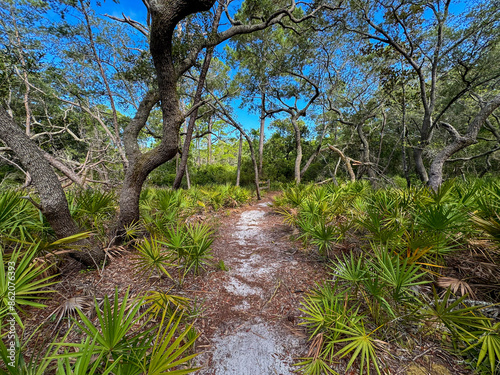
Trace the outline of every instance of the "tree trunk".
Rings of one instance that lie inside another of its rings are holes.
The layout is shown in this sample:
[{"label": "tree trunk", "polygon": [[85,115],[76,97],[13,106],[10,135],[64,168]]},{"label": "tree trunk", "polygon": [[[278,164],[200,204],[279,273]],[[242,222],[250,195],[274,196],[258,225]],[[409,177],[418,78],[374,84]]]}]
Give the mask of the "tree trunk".
[{"label": "tree trunk", "polygon": [[437,191],[443,180],[443,165],[453,154],[477,142],[476,139],[479,131],[486,121],[488,117],[492,114],[494,110],[500,107],[500,95],[497,95],[485,105],[469,124],[466,134],[462,137],[455,128],[449,124],[441,122],[441,124],[451,135],[453,139],[452,143],[444,147],[433,159],[430,169],[430,176],[428,186]]},{"label": "tree trunk", "polygon": [[430,112],[426,110],[423,121],[422,126],[420,133],[420,140],[417,146],[414,150],[413,157],[414,155],[415,168],[416,172],[420,179],[423,183],[427,183],[429,179],[427,171],[423,161],[423,153],[425,149],[428,145],[430,141],[432,134],[432,120]]},{"label": "tree trunk", "polygon": [[[36,144],[14,123],[12,119],[2,107],[0,110],[0,137],[12,150],[19,159],[30,175],[33,183],[36,187],[40,198],[40,204],[39,208],[51,226],[58,238],[63,238],[82,232],[71,216],[65,194],[60,184],[57,176]],[[74,258],[86,266],[93,267],[100,264],[104,261],[105,257],[104,251],[87,240],[83,240],[75,243],[82,248],[69,254]]]},{"label": "tree trunk", "polygon": [[[215,0],[161,0],[148,3],[151,23],[150,30],[150,50],[157,77],[158,89],[158,98],[152,91],[146,95],[140,105],[134,118],[123,132],[124,144],[129,162],[120,196],[120,209],[115,237],[115,242],[119,242],[125,231],[124,229],[139,220],[139,196],[143,185],[149,173],[177,155],[179,140],[179,131],[184,119],[180,109],[180,103],[177,91],[177,82],[179,74],[174,65],[172,53],[172,41],[173,33],[178,22],[191,14],[208,10],[214,5]],[[157,147],[143,154],[140,151],[137,139],[140,131],[144,126],[152,108],[160,98],[163,125],[161,142]]]},{"label": "tree trunk", "polygon": [[[179,189],[186,170],[187,163],[189,155],[189,151],[192,139],[194,128],[198,114],[198,108],[195,108],[190,117],[190,118],[185,138],[182,153],[179,169],[173,184],[173,189]],[[209,48],[207,51],[198,82],[197,88],[193,102],[193,106],[198,106],[201,101],[201,98],[207,74],[213,54],[214,48]]]},{"label": "tree trunk", "polygon": [[366,171],[370,180],[373,186],[375,183],[375,179],[376,177],[371,165],[370,156],[370,149],[368,140],[365,135],[362,128],[363,124],[357,124],[356,128],[358,135],[363,146],[363,149],[361,157],[361,161],[363,165],[359,167],[358,180],[363,174]]},{"label": "tree trunk", "polygon": [[237,173],[236,186],[240,186],[240,179],[241,169],[242,151],[243,136],[240,132],[239,145],[237,163]]},{"label": "tree trunk", "polygon": [[291,119],[292,124],[294,128],[295,135],[296,149],[296,157],[295,161],[294,170],[295,181],[297,185],[299,185],[301,181],[301,170],[302,154],[302,150],[301,135],[299,126],[297,122],[297,118],[294,116],[292,116]]},{"label": "tree trunk", "polygon": [[[124,130],[123,137],[123,141],[129,162],[129,167],[126,172],[120,195],[119,202],[120,209],[115,230],[115,243],[119,243],[125,232],[125,228],[139,220],[139,197],[142,186],[148,174],[158,166],[174,157],[177,153],[177,147],[178,143],[173,144],[173,142],[178,142],[178,130],[164,128],[164,132],[170,135],[173,139],[162,141],[158,147],[143,154],[141,154],[137,138],[139,133],[146,123],[150,112],[159,99],[158,93],[154,91],[150,91],[145,96],[140,104],[135,116]],[[180,127],[182,120],[177,124]],[[180,112],[178,115],[180,120]]]},{"label": "tree trunk", "polygon": [[301,178],[306,172],[310,166],[320,153],[321,153],[322,149],[322,142],[323,142],[327,127],[325,123],[322,133],[320,140],[319,140],[317,148],[309,158],[301,170],[300,173]]},{"label": "tree trunk", "polygon": [[212,162],[212,133],[211,135],[212,129],[212,116],[209,117],[208,126],[207,145],[207,149],[208,153],[207,158],[207,163],[209,166]]},{"label": "tree trunk", "polygon": [[402,142],[402,165],[404,174],[407,184],[407,188],[410,188],[411,182],[409,175],[409,167],[407,161],[406,148],[407,144],[407,140],[406,113],[406,105],[405,90],[405,86],[403,82],[402,87],[402,134],[401,138]]},{"label": "tree trunk", "polygon": [[191,187],[191,184],[189,172],[188,166],[186,163],[186,169],[185,173],[186,179],[187,187],[188,191]]},{"label": "tree trunk", "polygon": [[351,182],[355,182],[356,178],[353,170],[351,165],[351,161],[352,159],[346,156],[342,151],[335,147],[328,144],[328,148],[333,151],[337,153],[345,164],[349,175],[350,177]]},{"label": "tree trunk", "polygon": [[260,177],[262,175],[263,161],[263,149],[264,143],[265,121],[266,117],[265,108],[265,94],[263,91],[261,94],[261,108],[260,125],[259,146],[259,173]]}]

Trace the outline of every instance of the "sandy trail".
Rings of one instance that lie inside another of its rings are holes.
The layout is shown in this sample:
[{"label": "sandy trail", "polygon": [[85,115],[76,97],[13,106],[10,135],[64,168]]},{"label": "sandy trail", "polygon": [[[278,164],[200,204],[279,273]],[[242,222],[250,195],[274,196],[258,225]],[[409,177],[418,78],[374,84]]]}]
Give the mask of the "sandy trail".
[{"label": "sandy trail", "polygon": [[282,222],[281,218],[273,212],[269,206],[270,198],[262,202],[233,212],[230,216],[224,219],[219,230],[219,236],[213,245],[216,258],[224,261],[227,271],[218,271],[208,275],[203,282],[203,304],[206,308],[203,314],[201,344],[199,348],[207,351],[198,358],[198,363],[204,367],[197,374],[204,375],[260,375],[275,374],[286,375],[295,373],[294,359],[303,355],[307,352],[306,338],[298,322],[300,302],[305,291],[314,285],[315,281],[320,279],[322,273],[316,263],[297,249],[297,245],[289,241],[290,230]]}]

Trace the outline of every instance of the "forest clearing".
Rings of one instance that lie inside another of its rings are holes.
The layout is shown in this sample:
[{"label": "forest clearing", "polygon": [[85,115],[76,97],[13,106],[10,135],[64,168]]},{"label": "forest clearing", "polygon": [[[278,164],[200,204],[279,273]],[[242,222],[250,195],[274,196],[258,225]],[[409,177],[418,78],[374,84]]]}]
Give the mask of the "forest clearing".
[{"label": "forest clearing", "polygon": [[500,374],[500,4],[498,0],[57,0],[0,0],[0,364],[0,374],[98,374],[102,375],[179,374],[219,375],[322,374]]}]

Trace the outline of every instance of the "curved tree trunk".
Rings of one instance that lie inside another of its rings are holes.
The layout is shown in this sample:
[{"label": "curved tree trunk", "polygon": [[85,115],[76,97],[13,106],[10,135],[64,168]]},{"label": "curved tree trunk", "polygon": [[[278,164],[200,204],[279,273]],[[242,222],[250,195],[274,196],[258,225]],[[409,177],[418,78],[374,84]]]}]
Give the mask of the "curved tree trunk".
[{"label": "curved tree trunk", "polygon": [[460,135],[456,129],[452,125],[441,122],[441,125],[449,132],[453,139],[452,143],[448,145],[434,157],[430,169],[430,179],[427,185],[436,191],[442,183],[443,179],[443,165],[450,156],[459,151],[477,142],[476,139],[479,131],[493,111],[500,107],[500,95],[497,95],[485,105],[469,124],[466,134],[464,136]]},{"label": "curved tree trunk", "polygon": [[[145,96],[140,104],[135,116],[124,130],[123,137],[123,141],[129,162],[129,167],[126,172],[119,199],[119,205],[120,209],[116,225],[115,238],[114,242],[119,243],[123,234],[125,233],[125,228],[139,220],[139,199],[142,186],[149,173],[156,167],[174,157],[177,153],[177,147],[173,147],[171,139],[167,145],[162,142],[159,147],[141,155],[137,138],[140,131],[146,123],[150,112],[159,99],[159,94],[155,91],[150,91]],[[173,131],[168,132],[164,129],[164,133],[170,133],[174,138],[174,142],[178,141],[178,131],[172,135]]]},{"label": "curved tree trunk", "polygon": [[[0,108],[0,137],[12,150],[20,160],[23,165],[29,173],[36,188],[39,194],[40,200],[39,208],[51,226],[58,238],[62,238],[78,234],[81,230],[71,216],[65,194],[60,184],[57,176],[45,158],[42,151],[38,147],[14,122],[4,109]],[[74,251],[70,255],[77,260],[86,266],[93,267],[100,264],[104,261],[105,257],[104,251],[100,248],[87,240],[82,240],[75,244],[81,247],[79,251]]]},{"label": "curved tree trunk", "polygon": [[429,144],[432,134],[432,119],[429,110],[426,110],[423,121],[422,126],[420,133],[420,140],[417,146],[414,150],[413,154],[415,165],[415,170],[418,176],[423,183],[427,183],[429,179],[427,171],[423,161],[423,154],[425,149]]},{"label": "curved tree trunk", "polygon": [[[157,75],[158,91],[158,96],[151,92],[144,97],[133,120],[128,125],[123,134],[127,158],[129,162],[120,196],[120,208],[115,235],[115,242],[119,242],[125,232],[125,228],[139,220],[139,198],[142,187],[149,173],[177,155],[179,140],[179,131],[184,119],[180,109],[180,103],[177,91],[177,81],[179,73],[175,67],[172,52],[172,41],[173,33],[178,22],[191,14],[208,10],[213,6],[216,0],[173,0],[167,1],[149,2],[149,12],[151,21],[150,34],[150,50]],[[140,151],[137,139],[140,131],[145,125],[151,110],[159,98],[161,105],[163,129],[161,142],[157,147],[143,154]]]},{"label": "curved tree trunk", "polygon": [[335,147],[328,144],[328,148],[333,151],[337,153],[345,164],[349,175],[350,177],[351,182],[355,182],[356,178],[353,170],[351,165],[351,161],[352,159],[346,156],[342,151]]}]

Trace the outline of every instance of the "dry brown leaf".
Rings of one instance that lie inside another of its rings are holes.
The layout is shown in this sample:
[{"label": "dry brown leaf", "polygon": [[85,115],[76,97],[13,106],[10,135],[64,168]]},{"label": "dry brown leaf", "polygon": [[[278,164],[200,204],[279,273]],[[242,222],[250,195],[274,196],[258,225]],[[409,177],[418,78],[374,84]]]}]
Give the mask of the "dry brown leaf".
[{"label": "dry brown leaf", "polygon": [[438,286],[446,289],[450,288],[452,292],[456,294],[459,290],[461,296],[468,294],[472,299],[476,298],[474,293],[468,283],[462,280],[456,278],[448,277],[439,277],[437,283]]}]

